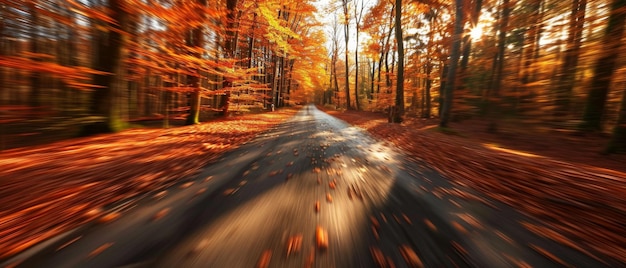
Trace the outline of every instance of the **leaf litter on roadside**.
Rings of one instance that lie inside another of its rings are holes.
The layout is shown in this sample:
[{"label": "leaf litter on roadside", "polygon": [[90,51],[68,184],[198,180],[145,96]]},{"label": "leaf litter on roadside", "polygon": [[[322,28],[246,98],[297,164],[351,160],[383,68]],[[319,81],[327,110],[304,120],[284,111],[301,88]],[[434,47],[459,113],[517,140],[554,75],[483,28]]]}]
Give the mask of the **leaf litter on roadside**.
[{"label": "leaf litter on roadside", "polygon": [[[618,263],[626,263],[626,255],[620,241],[623,241],[623,216],[626,210],[626,173],[577,164],[540,157],[533,157],[504,150],[497,150],[479,143],[473,143],[465,138],[446,135],[417,128],[408,123],[398,124],[389,124],[384,116],[372,113],[350,111],[346,112],[329,111],[330,114],[358,127],[365,129],[375,137],[392,143],[407,153],[409,157],[419,163],[426,162],[430,167],[449,178],[453,184],[469,188],[480,196],[460,189],[432,189],[432,193],[442,200],[447,195],[480,202],[490,207],[495,207],[489,199],[498,200],[544,223],[541,228],[530,228],[531,231],[600,260],[599,254],[615,259]],[[470,218],[462,219],[477,228],[481,224]],[[427,226],[434,231],[438,229],[427,219],[423,219]],[[454,227],[463,232],[465,228],[456,223]],[[421,180],[431,183],[428,179],[420,175]],[[450,199],[458,207],[459,203]],[[353,194],[348,190],[349,197]],[[426,187],[420,187],[426,192]]]},{"label": "leaf litter on roadside", "polygon": [[[0,156],[0,240],[0,258],[6,258],[40,242],[85,223],[99,218],[104,222],[115,220],[120,215],[101,209],[113,204],[146,194],[156,200],[164,198],[169,187],[180,185],[183,189],[192,185],[190,181],[180,184],[182,180],[195,177],[201,168],[218,158],[221,154],[254,138],[257,134],[278,124],[292,116],[296,111],[287,109],[268,114],[258,114],[231,117],[197,125],[165,129],[133,129],[114,134],[68,140],[41,146],[4,150]],[[213,178],[209,176],[202,180],[206,182]]]}]

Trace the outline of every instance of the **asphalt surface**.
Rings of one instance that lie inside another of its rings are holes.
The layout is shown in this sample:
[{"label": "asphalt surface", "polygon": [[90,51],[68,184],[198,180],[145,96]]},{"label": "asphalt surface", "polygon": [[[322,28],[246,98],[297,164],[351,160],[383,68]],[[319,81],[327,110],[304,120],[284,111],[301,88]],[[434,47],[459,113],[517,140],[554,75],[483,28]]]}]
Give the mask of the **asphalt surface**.
[{"label": "asphalt surface", "polygon": [[190,179],[164,193],[149,195],[116,206],[122,215],[119,219],[106,223],[94,223],[66,233],[8,261],[5,265],[19,263],[18,267],[422,267],[560,267],[566,265],[585,267],[601,267],[605,264],[569,248],[542,238],[526,230],[519,222],[535,222],[491,199],[490,205],[457,193],[478,194],[459,185],[452,185],[443,177],[418,160],[410,160],[389,145],[374,139],[362,130],[351,126],[310,106],[305,106],[296,116],[254,140],[227,154],[218,161],[206,167],[198,177]]}]

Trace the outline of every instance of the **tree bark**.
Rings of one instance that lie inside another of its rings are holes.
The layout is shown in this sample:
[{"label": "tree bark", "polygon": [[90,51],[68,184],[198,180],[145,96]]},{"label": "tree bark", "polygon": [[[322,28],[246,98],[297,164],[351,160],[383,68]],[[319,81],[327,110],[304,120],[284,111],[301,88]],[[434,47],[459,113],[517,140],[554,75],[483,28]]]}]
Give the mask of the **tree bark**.
[{"label": "tree bark", "polygon": [[[199,120],[201,103],[201,71],[200,67],[195,67],[194,74],[188,75],[187,79],[187,83],[193,88],[193,92],[191,92],[190,101],[190,111],[186,119],[185,125],[199,124]],[[204,37],[202,28],[203,27],[199,26],[191,30],[188,36],[187,45],[196,49],[204,47]],[[208,1],[204,0],[197,0],[197,3],[202,6],[206,6]],[[202,53],[194,53],[193,57],[202,58]]]},{"label": "tree bark", "polygon": [[345,51],[345,87],[346,101],[346,105],[348,110],[353,110],[350,99],[349,76],[349,51],[348,47],[349,43],[349,27],[348,4],[348,0],[342,0],[344,15],[344,29]]},{"label": "tree bark", "polygon": [[402,0],[396,0],[395,21],[395,37],[397,45],[398,53],[398,60],[396,90],[395,107],[394,112],[392,118],[392,123],[401,123],[403,120],[405,104],[404,101],[404,46],[402,28]]},{"label": "tree bark", "polygon": [[105,124],[101,126],[91,126],[87,134],[106,132],[115,132],[121,130],[125,124],[122,120],[121,115],[121,103],[119,98],[125,84],[124,60],[125,54],[125,48],[128,37],[124,34],[127,30],[129,15],[124,6],[124,0],[109,0],[109,9],[115,22],[108,24],[108,27],[114,29],[108,32],[108,36],[100,36],[98,51],[96,62],[96,69],[107,73],[107,74],[95,76],[94,84],[101,86],[101,88],[97,89],[92,96],[91,103],[92,113],[106,117]]},{"label": "tree bark", "polygon": [[621,40],[624,35],[626,16],[623,10],[626,6],[626,0],[613,0],[611,6],[608,22],[603,39],[603,47],[600,58],[596,61],[594,69],[594,75],[589,90],[586,106],[583,117],[583,122],[580,128],[585,131],[600,131],[603,129],[602,124],[605,111],[606,102],[612,75],[616,68]]},{"label": "tree bark", "polygon": [[451,50],[449,67],[446,84],[441,119],[439,126],[442,127],[448,127],[451,115],[453,101],[453,94],[456,76],[456,71],[460,54],[461,40],[461,36],[463,33],[463,0],[455,0],[456,6],[455,12],[456,16],[455,17],[453,39]]},{"label": "tree bark", "polygon": [[618,120],[616,125],[614,128],[612,136],[606,150],[607,153],[617,153],[626,152],[626,90],[623,90],[621,103],[621,107],[619,111]]},{"label": "tree bark", "polygon": [[[30,14],[30,28],[31,32],[30,39],[30,52],[35,54],[40,52],[39,43],[39,16],[37,8],[35,7],[36,1],[28,1],[29,10]],[[30,106],[40,106],[41,104],[40,100],[41,90],[41,74],[38,72],[31,72],[30,76],[31,88],[29,99]],[[39,59],[33,59],[33,61],[39,61]]]}]

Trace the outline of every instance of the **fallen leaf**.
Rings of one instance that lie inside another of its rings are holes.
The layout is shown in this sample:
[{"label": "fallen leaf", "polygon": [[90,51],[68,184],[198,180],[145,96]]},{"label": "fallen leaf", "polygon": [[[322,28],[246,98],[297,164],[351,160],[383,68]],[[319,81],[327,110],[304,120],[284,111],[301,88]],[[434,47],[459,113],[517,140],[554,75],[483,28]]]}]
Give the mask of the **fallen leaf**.
[{"label": "fallen leaf", "polygon": [[184,189],[189,187],[194,184],[192,183],[194,182],[189,182],[185,183],[181,185],[180,184],[180,188]]},{"label": "fallen leaf", "polygon": [[120,217],[120,213],[116,212],[110,212],[99,219],[99,222],[103,223],[107,223],[115,220],[119,218]]},{"label": "fallen leaf", "polygon": [[162,218],[168,214],[170,210],[169,208],[164,208],[157,212],[153,217],[153,221],[156,221]]},{"label": "fallen leaf", "polygon": [[378,247],[372,246],[370,248],[371,255],[373,259],[377,266],[377,267],[384,268],[388,267],[387,264],[386,258],[385,257],[381,250]]},{"label": "fallen leaf", "polygon": [[167,195],[167,191],[165,190],[163,191],[161,191],[153,195],[153,198],[158,200],[161,199]]},{"label": "fallen leaf", "polygon": [[424,223],[428,226],[427,227],[433,231],[437,231],[437,227],[428,219],[424,219]]},{"label": "fallen leaf", "polygon": [[399,247],[400,252],[408,266],[414,268],[419,268],[424,267],[422,262],[418,255],[414,252],[412,248],[407,245],[403,245]]},{"label": "fallen leaf", "polygon": [[370,220],[371,220],[373,226],[378,229],[379,227],[380,229],[380,224],[378,220],[377,221],[376,217],[372,216],[370,216]]},{"label": "fallen leaf", "polygon": [[373,234],[376,240],[378,241],[380,238],[378,230],[378,228],[373,225],[372,224],[371,229]]},{"label": "fallen leaf", "polygon": [[226,195],[231,195],[235,193],[238,190],[234,188],[230,188],[226,190],[225,190],[223,194]]},{"label": "fallen leaf", "polygon": [[327,232],[322,228],[323,227],[317,226],[316,231],[316,244],[318,249],[322,250],[326,250],[328,247],[328,236]]},{"label": "fallen leaf", "polygon": [[207,188],[205,187],[206,188],[202,188],[198,190],[195,194],[195,196],[201,195],[202,194],[206,192]]},{"label": "fallen leaf", "polygon": [[302,243],[303,238],[304,237],[300,234],[293,236],[288,239],[287,252],[287,256],[288,256],[292,253],[297,253],[300,251]]},{"label": "fallen leaf", "polygon": [[320,211],[320,202],[318,201],[316,201],[314,207],[316,213]]},{"label": "fallen leaf", "polygon": [[75,242],[81,238],[82,238],[82,234],[81,236],[76,237],[69,241],[65,243],[58,247],[57,247],[56,251],[62,250],[64,248]]},{"label": "fallen leaf", "polygon": [[272,253],[272,251],[270,250],[265,250],[262,254],[256,266],[258,268],[267,268],[269,265],[271,259]]},{"label": "fallen leaf", "polygon": [[107,249],[113,245],[113,243],[109,242],[111,243],[106,243],[95,249],[91,252],[89,253],[88,257],[91,258],[96,256],[100,254]]},{"label": "fallen leaf", "polygon": [[452,227],[453,227],[460,232],[464,234],[467,234],[468,233],[467,229],[457,222],[456,221],[452,221],[451,223]]},{"label": "fallen leaf", "polygon": [[91,209],[86,212],[85,211],[85,216],[89,217],[90,218],[96,217],[102,214],[102,209],[100,208],[94,208],[92,209]]},{"label": "fallen leaf", "polygon": [[327,193],[326,198],[327,202],[332,203],[333,200],[331,194],[329,193]]},{"label": "fallen leaf", "polygon": [[412,221],[410,219],[406,214],[402,213],[402,215],[404,219],[408,224],[412,225]]}]

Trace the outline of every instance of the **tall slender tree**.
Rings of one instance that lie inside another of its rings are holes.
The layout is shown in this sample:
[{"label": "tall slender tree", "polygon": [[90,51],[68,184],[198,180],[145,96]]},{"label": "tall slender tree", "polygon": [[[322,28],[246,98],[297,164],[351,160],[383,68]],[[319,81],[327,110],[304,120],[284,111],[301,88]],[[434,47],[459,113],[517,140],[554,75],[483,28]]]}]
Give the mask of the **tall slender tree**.
[{"label": "tall slender tree", "polygon": [[342,4],[344,19],[343,23],[344,27],[345,54],[345,86],[346,104],[346,108],[351,111],[353,108],[351,104],[350,96],[349,65],[349,38],[350,36],[349,31],[349,27],[350,17],[348,4],[349,0],[342,0]]},{"label": "tall slender tree", "polygon": [[[359,43],[359,37],[361,25],[361,21],[363,17],[365,6],[364,0],[355,0],[354,14],[355,24],[355,32],[356,34],[355,39],[356,43],[355,54],[355,67],[356,65],[355,72],[355,99],[356,109],[359,110],[361,109],[359,101]],[[359,5],[360,2],[360,7]]]},{"label": "tall slender tree", "polygon": [[450,63],[448,64],[449,68],[443,98],[443,106],[441,110],[441,117],[439,125],[441,127],[448,127],[451,116],[456,76],[456,71],[460,55],[461,42],[463,31],[463,0],[455,0],[455,15],[454,28],[450,53]]},{"label": "tall slender tree", "polygon": [[395,11],[395,37],[397,45],[398,61],[396,83],[396,90],[395,105],[392,110],[391,121],[395,123],[401,123],[403,119],[405,107],[404,94],[404,45],[402,29],[402,0],[396,0],[395,3],[396,8]]},{"label": "tall slender tree", "polygon": [[[186,119],[186,124],[190,125],[199,123],[200,108],[201,102],[201,86],[200,79],[201,71],[199,67],[195,67],[191,74],[187,75],[187,83],[193,88],[190,97],[190,111]],[[196,52],[191,54],[195,57],[201,60],[204,43],[203,27],[201,24],[188,31],[186,45]],[[197,0],[198,7],[203,8],[207,6],[207,0]],[[165,109],[168,109],[167,104]],[[201,15],[200,18],[205,17]]]}]

